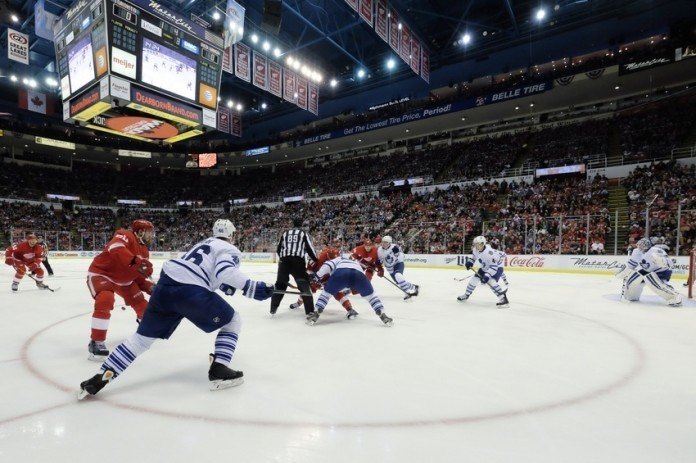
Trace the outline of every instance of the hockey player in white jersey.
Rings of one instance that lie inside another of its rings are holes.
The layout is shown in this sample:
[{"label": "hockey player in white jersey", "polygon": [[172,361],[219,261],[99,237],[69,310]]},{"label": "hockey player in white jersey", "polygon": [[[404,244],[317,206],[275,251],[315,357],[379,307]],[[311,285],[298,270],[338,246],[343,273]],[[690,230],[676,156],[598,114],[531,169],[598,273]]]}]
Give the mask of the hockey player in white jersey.
[{"label": "hockey player in white jersey", "polygon": [[378,261],[385,267],[400,289],[407,294],[406,298],[410,298],[419,294],[419,286],[411,283],[406,280],[403,275],[405,266],[404,263],[404,254],[398,246],[394,244],[391,236],[383,236],[378,251]]},{"label": "hockey player in white jersey", "polygon": [[659,245],[654,245],[649,238],[642,238],[636,243],[636,247],[629,258],[625,268],[616,274],[617,278],[623,279],[622,294],[622,302],[629,302],[638,301],[646,285],[659,296],[666,301],[669,306],[677,307],[682,304],[681,295],[669,283],[672,273],[673,263],[663,248]]},{"label": "hockey player in white jersey", "polygon": [[316,323],[320,315],[333,295],[347,288],[352,288],[370,303],[371,307],[385,325],[392,326],[393,320],[384,313],[384,308],[370,281],[363,272],[362,266],[356,261],[346,258],[338,257],[327,261],[323,264],[317,273],[313,276],[317,282],[325,281],[323,290],[315,305],[315,310],[307,315],[307,324],[311,326]]},{"label": "hockey player in white jersey", "polygon": [[168,339],[184,317],[207,333],[218,331],[208,374],[211,390],[225,389],[243,383],[243,373],[229,368],[236,347],[241,325],[240,315],[215,291],[219,289],[228,295],[233,295],[238,288],[245,296],[260,301],[270,298],[274,290],[273,285],[254,281],[240,270],[241,253],[231,242],[236,227],[228,219],[218,219],[213,226],[213,237],[200,242],[180,258],[170,260],[165,263],[144,315],[136,332],[113,350],[103,363],[99,372],[91,378],[81,383],[78,399],[97,394],[110,381],[125,371],[138,356],[148,350],[156,339]]},{"label": "hockey player in white jersey", "polygon": [[472,256],[467,256],[465,264],[467,270],[472,269],[476,264],[479,268],[474,276],[469,279],[465,293],[457,298],[458,301],[463,302],[467,300],[478,285],[483,284],[487,284],[498,298],[499,302],[495,305],[499,308],[505,308],[509,307],[509,302],[506,295],[507,290],[500,287],[499,283],[504,271],[504,260],[500,262],[501,257],[500,252],[491,248],[487,243],[485,237],[481,236],[476,236],[472,243]]}]

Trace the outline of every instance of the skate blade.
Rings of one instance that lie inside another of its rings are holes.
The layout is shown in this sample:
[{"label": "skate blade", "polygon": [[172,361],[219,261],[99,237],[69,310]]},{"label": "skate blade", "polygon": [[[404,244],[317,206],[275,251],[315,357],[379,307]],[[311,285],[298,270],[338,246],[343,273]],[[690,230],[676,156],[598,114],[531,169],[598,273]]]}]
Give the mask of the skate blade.
[{"label": "skate blade", "polygon": [[317,322],[312,320],[308,320],[304,323],[306,323],[306,325],[310,326],[314,326],[316,323]]},{"label": "skate blade", "polygon": [[109,356],[107,355],[101,355],[93,354],[89,354],[88,358],[87,359],[91,361],[99,362],[103,362]]},{"label": "skate blade", "polygon": [[500,309],[509,308],[509,303],[508,303],[501,305],[497,305],[496,307]]},{"label": "skate blade", "polygon": [[233,379],[229,380],[216,380],[210,381],[209,387],[211,391],[214,391],[226,389],[240,385],[245,381],[243,377]]},{"label": "skate blade", "polygon": [[393,325],[393,321],[388,321],[390,322],[384,323],[384,326],[388,327],[392,327]]},{"label": "skate blade", "polygon": [[80,401],[82,400],[89,395],[91,395],[84,389],[79,389],[81,390],[77,392],[77,400]]},{"label": "skate blade", "polygon": [[347,315],[347,319],[350,320],[355,319],[357,317],[357,313],[356,315]]}]

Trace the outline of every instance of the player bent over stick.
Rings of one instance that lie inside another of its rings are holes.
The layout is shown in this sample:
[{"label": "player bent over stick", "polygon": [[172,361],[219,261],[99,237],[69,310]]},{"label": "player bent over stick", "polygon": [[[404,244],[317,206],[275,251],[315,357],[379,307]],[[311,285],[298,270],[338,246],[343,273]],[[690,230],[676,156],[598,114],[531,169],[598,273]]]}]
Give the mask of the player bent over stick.
[{"label": "player bent over stick", "polygon": [[669,306],[677,307],[682,305],[681,295],[669,283],[672,274],[673,262],[661,247],[654,245],[649,238],[642,238],[636,244],[636,249],[633,250],[625,268],[616,274],[617,278],[623,279],[622,296],[621,301],[626,302],[638,301],[646,283],[652,291],[666,301]]},{"label": "player bent over stick", "polygon": [[165,263],[137,332],[116,347],[104,362],[98,374],[80,384],[79,399],[96,394],[113,379],[125,371],[137,357],[149,349],[156,339],[168,339],[185,317],[202,330],[209,333],[218,330],[208,375],[211,390],[225,389],[243,383],[243,373],[229,368],[236,347],[241,326],[241,316],[214,290],[219,289],[231,296],[238,289],[242,290],[244,296],[260,301],[266,300],[272,296],[274,287],[263,282],[255,282],[239,270],[241,253],[231,242],[236,227],[229,220],[219,219],[213,225],[213,236],[197,244],[181,258],[170,260]]},{"label": "player bent over stick", "polygon": [[500,261],[501,257],[501,253],[491,248],[487,243],[485,237],[481,236],[476,236],[472,243],[472,252],[473,256],[467,256],[465,265],[467,270],[471,270],[476,262],[480,267],[477,272],[469,280],[465,293],[457,298],[458,301],[465,302],[470,296],[476,287],[481,284],[487,284],[498,298],[499,302],[495,305],[499,308],[505,308],[509,307],[509,302],[506,295],[507,289],[504,290],[499,284],[504,275],[504,262]]},{"label": "player bent over stick", "polygon": [[392,326],[393,320],[384,313],[384,308],[379,298],[375,293],[372,284],[364,274],[360,265],[355,261],[349,259],[338,257],[324,263],[315,276],[316,279],[321,280],[326,279],[322,293],[319,297],[315,306],[315,311],[311,312],[307,315],[307,324],[311,326],[315,324],[332,296],[342,290],[348,288],[355,288],[361,296],[369,301],[372,308],[386,326]]}]

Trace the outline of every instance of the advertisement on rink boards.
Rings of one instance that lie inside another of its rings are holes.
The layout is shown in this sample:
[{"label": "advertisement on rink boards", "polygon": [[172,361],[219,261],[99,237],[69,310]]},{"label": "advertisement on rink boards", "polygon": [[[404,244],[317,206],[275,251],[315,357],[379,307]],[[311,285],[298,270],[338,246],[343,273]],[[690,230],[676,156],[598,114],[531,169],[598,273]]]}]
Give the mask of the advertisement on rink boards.
[{"label": "advertisement on rink boards", "polygon": [[451,103],[423,109],[406,113],[400,116],[387,117],[362,124],[310,137],[295,141],[295,147],[302,146],[385,128],[405,123],[426,119],[437,116],[473,108],[543,93],[552,89],[553,81],[546,81],[526,86],[513,88],[508,90],[491,94],[485,96],[473,97]]},{"label": "advertisement on rink boards", "polygon": [[[531,271],[598,274],[612,275],[623,269],[629,256],[624,255],[617,256],[609,255],[555,255],[507,255],[505,265],[506,271]],[[455,255],[447,254],[438,255],[426,254],[406,254],[405,261],[407,266],[419,267],[464,269],[466,254]],[[676,257],[672,256],[674,264],[673,275],[685,277],[688,273],[688,256],[682,256]]]},{"label": "advertisement on rink boards", "polygon": [[[102,252],[101,249],[97,251],[49,251],[49,258],[69,258],[92,259]],[[269,263],[273,263],[277,262],[275,253],[249,252],[242,252],[242,262]],[[176,251],[154,251],[150,253],[150,259],[164,259],[166,260],[180,257],[184,253]]]}]

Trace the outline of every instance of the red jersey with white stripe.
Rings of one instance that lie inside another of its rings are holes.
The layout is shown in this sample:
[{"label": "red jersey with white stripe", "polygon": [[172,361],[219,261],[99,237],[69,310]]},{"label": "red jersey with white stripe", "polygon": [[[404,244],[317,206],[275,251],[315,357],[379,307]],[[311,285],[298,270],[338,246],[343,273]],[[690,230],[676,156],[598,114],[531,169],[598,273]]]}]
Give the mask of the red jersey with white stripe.
[{"label": "red jersey with white stripe", "polygon": [[311,263],[307,265],[307,270],[317,272],[326,261],[334,259],[340,255],[340,250],[336,248],[332,247],[327,247],[320,253],[316,262]]},{"label": "red jersey with white stripe", "polygon": [[365,245],[360,245],[355,248],[352,253],[351,257],[359,262],[364,269],[378,269],[382,266],[378,263],[378,254],[377,247],[373,245],[369,252],[365,247]]},{"label": "red jersey with white stripe", "polygon": [[138,278],[142,278],[142,274],[138,272],[135,265],[133,265],[135,256],[145,259],[149,259],[149,251],[146,245],[142,244],[135,234],[131,231],[123,229],[118,229],[115,233],[111,241],[107,244],[102,252],[94,258],[88,270],[89,274],[96,274],[104,277],[116,284],[121,285],[128,285]]},{"label": "red jersey with white stripe", "polygon": [[26,264],[30,264],[35,263],[40,264],[42,261],[44,256],[42,247],[38,243],[31,247],[27,241],[22,241],[11,246],[6,249],[5,254],[6,259],[11,257]]}]

